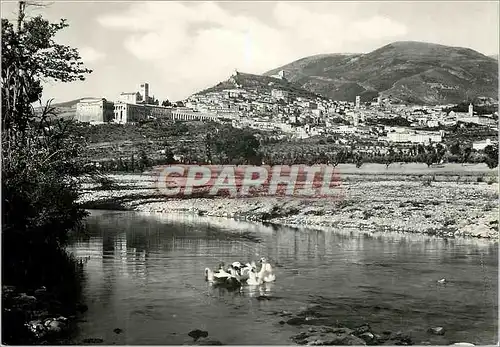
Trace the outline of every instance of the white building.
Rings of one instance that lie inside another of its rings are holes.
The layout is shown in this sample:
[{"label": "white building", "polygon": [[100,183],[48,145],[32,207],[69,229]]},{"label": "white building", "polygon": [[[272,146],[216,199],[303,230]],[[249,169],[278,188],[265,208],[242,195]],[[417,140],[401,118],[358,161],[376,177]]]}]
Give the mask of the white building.
[{"label": "white building", "polygon": [[281,100],[279,99],[286,101],[288,100],[289,93],[287,91],[276,89],[272,89],[271,94],[272,97],[278,100]]},{"label": "white building", "polygon": [[119,101],[124,103],[131,104],[136,104],[141,103],[148,104],[152,103],[153,99],[153,98],[150,97],[149,92],[149,84],[147,83],[141,83],[139,92],[122,92],[119,96]]},{"label": "white building", "polygon": [[172,118],[172,107],[167,107],[152,105],[135,104],[122,102],[117,102],[114,106],[114,122],[120,124],[133,123],[147,119]]},{"label": "white building", "polygon": [[108,122],[112,121],[113,117],[114,103],[108,101],[104,98],[84,98],[79,101],[76,105],[76,117],[78,122],[101,123]]},{"label": "white building", "polygon": [[484,150],[487,146],[495,144],[489,139],[487,139],[483,141],[474,142],[472,147],[476,150]]},{"label": "white building", "polygon": [[118,100],[121,102],[129,104],[137,104],[141,97],[139,93],[137,92],[122,92],[119,96]]},{"label": "white building", "polygon": [[360,96],[356,96],[355,101],[355,108],[358,109],[360,108]]},{"label": "white building", "polygon": [[438,143],[442,142],[442,132],[427,132],[423,133],[409,132],[389,132],[387,135],[387,141],[392,142],[400,142],[423,143]]}]

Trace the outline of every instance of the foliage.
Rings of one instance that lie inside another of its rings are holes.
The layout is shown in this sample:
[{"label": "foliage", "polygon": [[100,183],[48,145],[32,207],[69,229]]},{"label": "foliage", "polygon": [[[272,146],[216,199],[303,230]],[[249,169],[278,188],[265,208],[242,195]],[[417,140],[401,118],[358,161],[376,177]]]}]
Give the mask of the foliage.
[{"label": "foliage", "polygon": [[484,151],[486,155],[485,162],[488,166],[491,169],[496,168],[498,165],[498,159],[499,161],[498,152],[498,144],[494,145],[489,145],[485,147]]},{"label": "foliage", "polygon": [[40,16],[24,20],[24,4],[20,3],[19,21],[17,27],[6,19],[2,19],[2,190],[3,280],[13,284],[26,284],[31,281],[35,285],[57,280],[57,267],[74,265],[60,263],[67,260],[64,256],[60,257],[61,247],[66,241],[68,231],[79,226],[85,212],[77,203],[78,193],[78,176],[83,174],[77,159],[84,143],[68,133],[68,122],[54,119],[56,115],[49,102],[40,110],[34,110],[33,103],[40,100],[43,81],[55,81],[68,82],[84,79],[85,74],[92,72],[85,68],[76,49],[56,43],[53,37],[68,25],[63,19],[58,23],[51,23]]},{"label": "foliage", "polygon": [[389,126],[403,126],[405,127],[410,126],[411,122],[406,119],[406,118],[399,116],[391,118],[377,118],[375,122],[375,120],[368,120],[367,123],[368,124],[384,125]]},{"label": "foliage", "polygon": [[68,46],[57,44],[54,40],[55,35],[61,30],[69,26],[64,19],[57,23],[51,23],[39,16],[38,16],[24,21],[16,32],[13,24],[6,19],[2,19],[2,131],[10,132],[15,130],[24,131],[30,122],[35,120],[36,116],[31,104],[40,99],[42,91],[41,83],[45,80],[68,82],[84,79],[84,74],[92,72],[83,67],[77,50]]},{"label": "foliage", "polygon": [[206,136],[206,146],[209,156],[212,160],[216,159],[221,164],[261,164],[261,159],[258,151],[260,144],[254,134],[247,130],[236,129],[231,126],[222,126],[216,130],[215,136]]}]

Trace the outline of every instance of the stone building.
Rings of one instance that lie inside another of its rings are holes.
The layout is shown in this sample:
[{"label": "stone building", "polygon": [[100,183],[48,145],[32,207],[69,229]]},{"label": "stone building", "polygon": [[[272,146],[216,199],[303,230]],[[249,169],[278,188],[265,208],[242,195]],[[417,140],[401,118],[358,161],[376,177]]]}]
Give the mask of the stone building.
[{"label": "stone building", "polygon": [[119,124],[134,123],[148,119],[171,118],[172,112],[172,107],[166,107],[153,105],[139,104],[134,104],[122,102],[116,102],[114,109],[114,122]]},{"label": "stone building", "polygon": [[106,100],[105,98],[84,98],[79,101],[76,106],[76,117],[79,122],[98,123],[103,123],[112,121],[114,117],[114,103]]}]

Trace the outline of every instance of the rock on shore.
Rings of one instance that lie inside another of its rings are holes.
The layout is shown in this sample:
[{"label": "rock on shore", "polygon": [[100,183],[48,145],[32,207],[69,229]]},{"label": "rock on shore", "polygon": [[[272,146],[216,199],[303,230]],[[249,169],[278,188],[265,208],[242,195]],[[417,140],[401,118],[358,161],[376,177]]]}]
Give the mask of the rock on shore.
[{"label": "rock on shore", "polygon": [[66,344],[69,342],[68,337],[71,331],[71,326],[79,312],[83,310],[84,304],[77,303],[72,307],[65,307],[64,311],[71,314],[67,317],[61,315],[61,303],[54,299],[53,295],[43,287],[37,289],[33,291],[33,295],[28,295],[24,292],[19,292],[19,288],[4,285],[2,288],[2,325],[5,333],[2,342],[16,344]]}]

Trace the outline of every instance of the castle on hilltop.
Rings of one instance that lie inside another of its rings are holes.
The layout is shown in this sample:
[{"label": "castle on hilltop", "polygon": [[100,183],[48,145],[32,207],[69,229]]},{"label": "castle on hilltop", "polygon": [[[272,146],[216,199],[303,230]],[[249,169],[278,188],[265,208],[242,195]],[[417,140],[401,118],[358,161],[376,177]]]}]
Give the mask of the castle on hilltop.
[{"label": "castle on hilltop", "polygon": [[287,80],[286,77],[286,71],[284,70],[280,70],[277,75],[273,75],[269,76],[277,79],[284,80],[286,81]]}]

